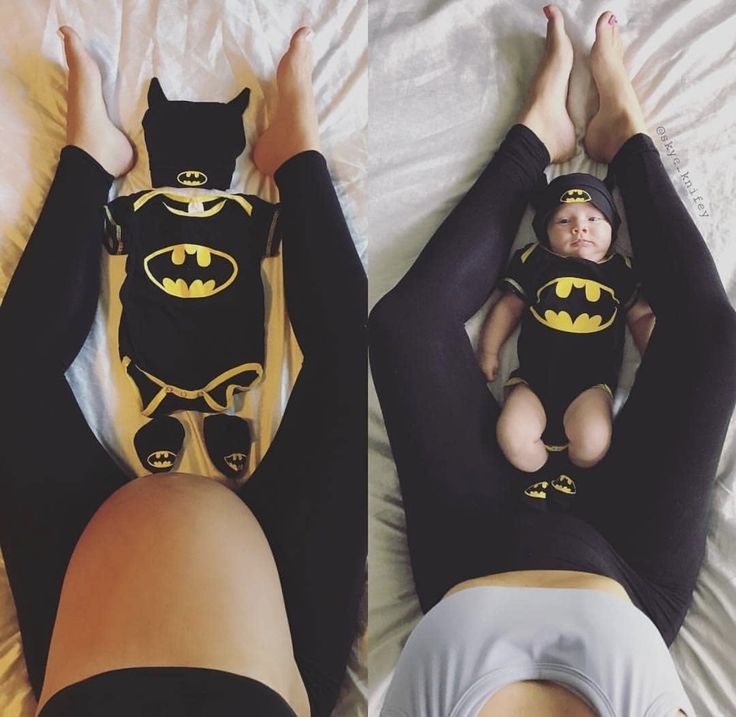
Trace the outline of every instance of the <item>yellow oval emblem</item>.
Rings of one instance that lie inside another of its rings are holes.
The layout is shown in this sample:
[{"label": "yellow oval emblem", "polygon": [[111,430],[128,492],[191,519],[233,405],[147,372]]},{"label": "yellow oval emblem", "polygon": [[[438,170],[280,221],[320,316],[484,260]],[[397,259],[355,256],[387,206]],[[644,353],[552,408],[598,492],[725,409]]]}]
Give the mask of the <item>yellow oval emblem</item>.
[{"label": "yellow oval emblem", "polygon": [[208,178],[206,174],[198,170],[187,170],[179,173],[177,176],[177,181],[184,186],[200,186],[206,183]]},{"label": "yellow oval emblem", "polygon": [[[228,254],[210,247],[194,244],[178,244],[159,249],[147,256],[144,261],[144,269],[149,279],[159,288],[169,295],[184,299],[207,298],[227,288],[237,278],[238,266],[234,259]],[[176,270],[187,261],[187,256],[191,256],[197,265],[200,277],[188,283]],[[217,273],[221,279],[225,274],[230,274],[221,284],[210,269],[214,258],[226,262],[227,269],[221,266]],[[158,276],[154,274],[150,265],[153,260],[164,254],[170,254],[169,262],[162,265],[158,261],[155,266],[155,270]]]},{"label": "yellow oval emblem", "polygon": [[574,203],[591,202],[592,198],[587,191],[580,189],[569,189],[561,196],[560,201],[562,203]]}]

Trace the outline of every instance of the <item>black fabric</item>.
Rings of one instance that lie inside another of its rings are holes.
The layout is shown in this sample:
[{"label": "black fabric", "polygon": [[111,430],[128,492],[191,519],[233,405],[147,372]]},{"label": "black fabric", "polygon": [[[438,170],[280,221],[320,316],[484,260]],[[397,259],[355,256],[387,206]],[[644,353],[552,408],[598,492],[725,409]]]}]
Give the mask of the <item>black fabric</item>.
[{"label": "black fabric", "polygon": [[217,670],[183,667],[147,667],[121,669],[98,674],[60,690],[44,706],[38,717],[245,717],[296,717],[296,713],[278,693],[263,683],[248,677]]},{"label": "black fabric", "polygon": [[[336,701],[355,631],[357,611],[363,586],[366,551],[366,360],[364,335],[367,297],[365,275],[340,208],[323,156],[309,151],[289,159],[277,173],[285,225],[284,278],[288,311],[305,359],[273,443],[241,494],[257,515],[275,555],[289,618],[296,658],[309,695],[313,717],[327,717]],[[65,147],[43,209],[0,308],[0,378],[10,422],[3,430],[0,446],[0,539],[18,616],[28,672],[35,695],[40,693],[61,586],[69,560],[80,534],[100,505],[132,476],[106,452],[88,426],[64,375],[88,335],[99,297],[102,214],[112,179],[89,155],[75,147]]]},{"label": "black fabric", "polygon": [[240,417],[220,414],[205,417],[203,427],[205,443],[209,457],[221,473],[230,478],[238,478],[244,474],[248,464],[248,457],[251,446],[251,435],[248,423]]},{"label": "black fabric", "polygon": [[153,186],[217,188],[224,190],[229,188],[237,157],[242,153],[246,145],[242,115],[248,106],[250,91],[247,87],[236,97],[227,103],[213,102],[173,101],[167,99],[156,77],[151,80],[148,92],[148,108],[142,120]]},{"label": "black fabric", "polygon": [[515,252],[500,283],[500,287],[517,295],[527,304],[522,316],[518,347],[519,367],[511,373],[509,383],[525,382],[540,399],[547,415],[547,426],[543,437],[546,444],[563,445],[567,442],[562,420],[567,407],[586,389],[599,385],[607,386],[612,396],[616,389],[623,352],[626,314],[635,300],[639,282],[630,259],[615,253],[598,263],[582,258],[560,256],[535,241]]},{"label": "black fabric", "polygon": [[183,425],[175,418],[168,416],[159,416],[145,424],[137,431],[134,437],[134,444],[136,452],[141,463],[151,473],[167,472],[172,470],[176,463],[183,444],[185,433]]},{"label": "black fabric", "polygon": [[161,415],[175,410],[220,411],[230,406],[233,394],[258,383],[264,367],[264,291],[261,275],[261,258],[277,253],[280,242],[278,207],[250,194],[212,195],[195,199],[157,191],[144,191],[115,199],[106,206],[105,246],[114,254],[127,254],[125,279],[119,293],[123,307],[119,333],[119,353],[129,375],[138,388],[144,415]]},{"label": "black fabric", "polygon": [[269,450],[240,493],[266,531],[279,568],[297,662],[308,686],[313,717],[329,716],[336,700],[354,635],[356,614],[363,590],[367,539],[367,357],[366,345],[367,281],[344,220],[323,156],[311,150],[288,160],[274,175],[280,192],[286,301],[293,330],[303,354],[303,362],[278,431]]},{"label": "black fabric", "polygon": [[502,274],[527,201],[540,185],[550,154],[532,131],[515,124],[473,187],[438,229],[405,277],[374,308],[369,322],[372,370],[401,484],[414,581],[423,610],[429,610],[450,587],[468,578],[516,569],[577,569],[610,576],[622,582],[637,605],[649,616],[670,644],[684,619],[704,553],[710,493],[736,395],[736,318],[705,242],[670,181],[651,138],[640,134],[628,139],[611,164],[622,195],[638,270],[657,321],[628,400],[615,418],[612,445],[604,459],[586,474],[585,485],[567,514],[519,509],[518,494],[530,477],[509,465],[494,438],[500,408],[489,391],[463,324],[481,308]]},{"label": "black fabric", "polygon": [[573,173],[559,176],[552,180],[546,188],[533,194],[529,199],[536,210],[532,223],[533,228],[537,237],[540,242],[548,245],[547,223],[552,213],[558,209],[561,204],[590,202],[604,214],[612,228],[612,242],[615,241],[621,221],[612,195],[606,183],[587,173]]}]

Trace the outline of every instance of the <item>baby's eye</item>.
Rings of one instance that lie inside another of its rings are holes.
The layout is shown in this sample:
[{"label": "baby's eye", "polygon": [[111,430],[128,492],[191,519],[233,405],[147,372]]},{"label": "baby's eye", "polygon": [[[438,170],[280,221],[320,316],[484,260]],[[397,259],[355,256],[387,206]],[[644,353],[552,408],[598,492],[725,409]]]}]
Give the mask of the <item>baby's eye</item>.
[{"label": "baby's eye", "polygon": [[601,217],[596,216],[592,216],[588,218],[593,221],[597,221],[601,219]]}]

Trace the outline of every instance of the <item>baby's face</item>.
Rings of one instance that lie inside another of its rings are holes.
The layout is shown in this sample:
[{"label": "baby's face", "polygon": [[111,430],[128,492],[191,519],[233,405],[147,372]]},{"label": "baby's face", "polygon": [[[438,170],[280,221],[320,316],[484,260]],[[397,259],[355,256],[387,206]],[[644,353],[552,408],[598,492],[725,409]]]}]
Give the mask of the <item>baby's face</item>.
[{"label": "baby's face", "polygon": [[561,205],[552,216],[547,225],[547,231],[551,250],[557,254],[582,258],[596,262],[600,261],[606,256],[611,245],[612,229],[604,214],[590,202]]}]

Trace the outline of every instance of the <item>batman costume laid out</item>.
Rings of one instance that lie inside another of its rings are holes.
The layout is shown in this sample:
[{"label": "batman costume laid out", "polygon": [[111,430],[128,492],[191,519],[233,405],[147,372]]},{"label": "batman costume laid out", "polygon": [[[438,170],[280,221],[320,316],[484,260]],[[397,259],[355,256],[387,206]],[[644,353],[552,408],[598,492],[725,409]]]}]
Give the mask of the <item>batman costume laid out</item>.
[{"label": "batman costume laid out", "polygon": [[[111,254],[127,254],[126,277],[120,292],[123,309],[119,333],[120,359],[140,398],[142,413],[154,418],[139,430],[133,442],[142,464],[153,473],[172,470],[183,445],[183,426],[166,414],[179,410],[220,413],[231,407],[234,394],[256,386],[262,378],[264,358],[264,298],[260,270],[262,258],[275,255],[279,249],[278,207],[253,195],[235,194],[183,195],[174,187],[228,189],[237,158],[246,146],[242,115],[248,103],[248,88],[229,103],[168,101],[156,77],[152,79],[148,93],[148,107],[143,123],[154,188],[117,198],[106,206],[106,247]],[[240,477],[246,469],[251,440],[247,422],[228,415],[229,421],[213,421],[214,416],[205,417],[205,445],[214,464],[228,477]]]},{"label": "batman costume laid out", "polygon": [[527,384],[539,398],[547,414],[547,425],[542,438],[550,451],[565,449],[567,441],[563,425],[563,416],[570,403],[586,389],[599,386],[613,397],[617,384],[623,349],[626,314],[637,298],[639,283],[630,258],[614,251],[599,262],[556,254],[548,246],[546,227],[549,217],[561,204],[591,202],[605,214],[611,225],[613,239],[620,222],[607,186],[591,175],[578,173],[561,176],[552,181],[537,200],[537,211],[533,224],[539,240],[515,252],[499,287],[513,292],[525,302],[518,342],[519,367],[513,371],[505,385]]}]

